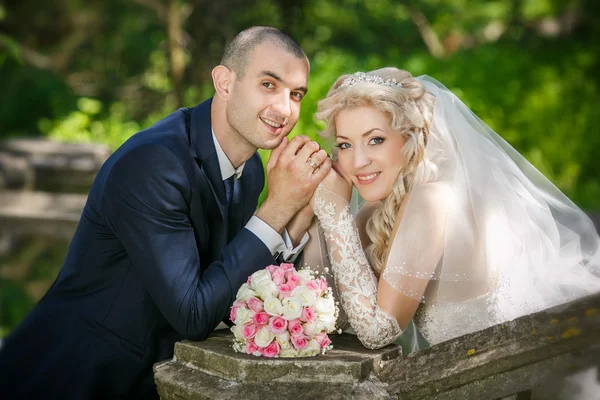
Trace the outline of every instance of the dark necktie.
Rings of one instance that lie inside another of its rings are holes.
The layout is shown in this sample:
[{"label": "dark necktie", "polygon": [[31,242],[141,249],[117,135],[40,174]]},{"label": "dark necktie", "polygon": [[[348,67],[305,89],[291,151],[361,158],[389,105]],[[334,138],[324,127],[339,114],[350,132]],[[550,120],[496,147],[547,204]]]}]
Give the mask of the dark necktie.
[{"label": "dark necktie", "polygon": [[234,187],[234,177],[232,174],[232,176],[228,178],[223,181],[225,187],[226,197],[227,204],[230,204],[233,195]]}]

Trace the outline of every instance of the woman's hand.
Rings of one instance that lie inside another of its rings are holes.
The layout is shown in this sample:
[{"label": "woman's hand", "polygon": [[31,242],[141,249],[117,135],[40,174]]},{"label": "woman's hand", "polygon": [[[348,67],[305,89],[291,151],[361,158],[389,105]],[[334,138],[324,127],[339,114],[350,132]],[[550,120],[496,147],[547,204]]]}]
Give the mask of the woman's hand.
[{"label": "woman's hand", "polygon": [[[349,203],[351,198],[352,190],[352,183],[348,176],[345,174],[337,162],[333,162],[332,167],[322,183],[328,190],[334,193],[344,200]],[[314,194],[311,200],[310,204],[314,209]]]}]

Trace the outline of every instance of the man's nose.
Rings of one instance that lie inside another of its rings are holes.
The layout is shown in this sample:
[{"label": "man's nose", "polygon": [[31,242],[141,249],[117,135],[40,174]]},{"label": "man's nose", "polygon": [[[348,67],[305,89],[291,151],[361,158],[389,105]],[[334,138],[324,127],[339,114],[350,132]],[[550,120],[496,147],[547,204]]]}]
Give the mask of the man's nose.
[{"label": "man's nose", "polygon": [[291,103],[290,94],[286,89],[276,97],[276,100],[272,107],[274,111],[275,111],[287,119],[292,113],[291,108]]}]

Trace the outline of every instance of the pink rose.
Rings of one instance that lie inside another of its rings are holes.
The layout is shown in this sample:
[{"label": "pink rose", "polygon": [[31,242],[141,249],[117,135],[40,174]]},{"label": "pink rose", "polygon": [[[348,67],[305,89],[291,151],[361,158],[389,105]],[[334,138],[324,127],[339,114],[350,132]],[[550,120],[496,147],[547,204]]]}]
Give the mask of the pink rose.
[{"label": "pink rose", "polygon": [[273,274],[274,272],[275,271],[279,269],[280,268],[276,265],[270,265],[265,268],[270,274]]},{"label": "pink rose", "polygon": [[272,279],[275,284],[279,286],[280,285],[284,283],[284,279],[285,271],[281,268],[278,269],[272,273]]},{"label": "pink rose", "polygon": [[293,336],[291,337],[291,341],[295,349],[300,350],[304,349],[307,346],[308,342],[305,336],[301,335],[302,336]]},{"label": "pink rose", "polygon": [[285,332],[286,332],[288,324],[287,320],[279,316],[272,316],[269,322],[269,330],[276,334],[281,334]]},{"label": "pink rose", "polygon": [[259,327],[263,326],[268,323],[271,317],[269,314],[263,311],[261,311],[256,313],[253,317],[253,322]]},{"label": "pink rose", "polygon": [[230,320],[235,323],[236,316],[237,314],[237,310],[241,307],[245,306],[245,304],[241,302],[238,302],[234,303],[230,311]]},{"label": "pink rose", "polygon": [[257,313],[261,311],[263,311],[263,301],[262,301],[255,297],[250,297],[247,301],[248,307],[252,310]]},{"label": "pink rose", "polygon": [[316,319],[316,315],[314,311],[311,307],[303,307],[302,313],[300,319],[301,321],[306,322],[313,321]]},{"label": "pink rose", "polygon": [[279,266],[285,271],[292,270],[294,270],[294,264],[290,263],[283,263]]},{"label": "pink rose", "polygon": [[320,281],[320,285],[321,293],[325,292],[328,289],[328,285],[327,281],[325,277],[321,277]]},{"label": "pink rose", "polygon": [[250,339],[246,341],[246,346],[245,350],[247,354],[252,354],[258,351],[259,351],[259,347],[256,345],[252,339]]},{"label": "pink rose", "polygon": [[290,296],[291,292],[294,289],[288,284],[283,284],[279,286],[279,297],[281,300]]},{"label": "pink rose", "polygon": [[290,286],[292,290],[299,285],[300,279],[301,278],[297,275],[292,271],[292,272],[287,278],[287,284],[290,285]]},{"label": "pink rose", "polygon": [[261,350],[263,356],[267,357],[272,358],[279,354],[281,350],[281,346],[279,344],[276,340],[273,340],[268,346],[262,349]]},{"label": "pink rose", "polygon": [[314,338],[320,346],[322,348],[324,348],[331,344],[331,341],[326,332],[322,332],[314,336]]},{"label": "pink rose", "polygon": [[298,336],[302,335],[303,337],[303,330],[302,323],[300,319],[295,319],[288,322],[288,332],[289,330],[291,336]]},{"label": "pink rose", "polygon": [[307,288],[313,291],[317,292],[317,295],[320,295],[320,282],[317,280],[311,280],[313,281],[309,281],[306,285]]},{"label": "pink rose", "polygon": [[251,339],[255,336],[258,329],[256,325],[252,323],[248,323],[244,324],[242,328],[242,336],[246,339]]}]

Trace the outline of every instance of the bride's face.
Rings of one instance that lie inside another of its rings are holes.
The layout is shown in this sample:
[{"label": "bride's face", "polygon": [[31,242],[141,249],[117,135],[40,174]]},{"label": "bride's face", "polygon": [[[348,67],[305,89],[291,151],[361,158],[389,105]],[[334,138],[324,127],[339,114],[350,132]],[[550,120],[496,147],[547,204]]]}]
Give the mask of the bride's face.
[{"label": "bride's face", "polygon": [[388,115],[370,107],[357,107],[341,111],[336,120],[336,147],[338,147],[338,160],[341,168],[350,178],[362,197],[367,201],[376,201],[384,199],[391,193],[400,171],[405,162],[402,151],[405,141],[402,136],[393,130],[391,126],[391,119]]}]

